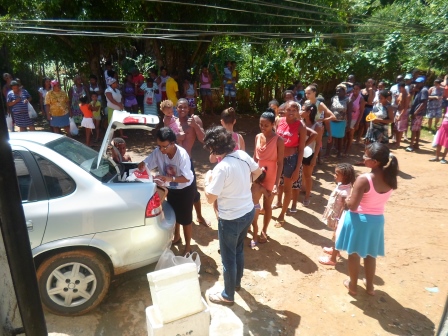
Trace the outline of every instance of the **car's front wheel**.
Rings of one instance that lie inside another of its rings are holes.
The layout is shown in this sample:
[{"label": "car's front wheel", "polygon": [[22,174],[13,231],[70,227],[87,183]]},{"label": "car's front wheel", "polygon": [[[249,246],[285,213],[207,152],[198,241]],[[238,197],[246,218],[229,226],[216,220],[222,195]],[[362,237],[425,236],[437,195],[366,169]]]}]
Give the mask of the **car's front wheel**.
[{"label": "car's front wheel", "polygon": [[43,261],[37,270],[37,278],[42,301],[44,308],[53,313],[59,315],[82,315],[95,308],[103,299],[107,293],[109,287],[111,274],[107,263],[105,259],[99,255],[91,251],[83,250],[78,250],[59,253]]}]

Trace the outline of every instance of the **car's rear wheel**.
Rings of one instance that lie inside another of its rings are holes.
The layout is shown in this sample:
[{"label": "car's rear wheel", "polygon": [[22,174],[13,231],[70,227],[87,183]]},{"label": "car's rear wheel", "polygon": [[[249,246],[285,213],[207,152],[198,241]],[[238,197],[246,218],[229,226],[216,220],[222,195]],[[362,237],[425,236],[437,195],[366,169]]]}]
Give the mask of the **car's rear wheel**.
[{"label": "car's rear wheel", "polygon": [[105,259],[96,253],[85,250],[78,250],[76,251],[62,252],[47,259],[40,265],[37,271],[37,278],[42,301],[44,308],[53,313],[59,315],[82,315],[95,308],[103,299],[107,293],[110,283],[111,272]]}]

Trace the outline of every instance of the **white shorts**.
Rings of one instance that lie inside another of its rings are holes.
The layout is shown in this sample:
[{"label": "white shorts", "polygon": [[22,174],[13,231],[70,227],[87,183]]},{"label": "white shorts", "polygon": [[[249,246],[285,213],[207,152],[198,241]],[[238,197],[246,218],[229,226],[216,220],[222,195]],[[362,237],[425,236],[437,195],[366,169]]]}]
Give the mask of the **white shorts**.
[{"label": "white shorts", "polygon": [[91,129],[95,129],[95,126],[92,118],[85,118],[85,116],[82,120],[81,125],[81,127],[83,127]]},{"label": "white shorts", "polygon": [[357,119],[352,119],[350,125],[350,129],[354,129],[355,125],[356,125]]}]

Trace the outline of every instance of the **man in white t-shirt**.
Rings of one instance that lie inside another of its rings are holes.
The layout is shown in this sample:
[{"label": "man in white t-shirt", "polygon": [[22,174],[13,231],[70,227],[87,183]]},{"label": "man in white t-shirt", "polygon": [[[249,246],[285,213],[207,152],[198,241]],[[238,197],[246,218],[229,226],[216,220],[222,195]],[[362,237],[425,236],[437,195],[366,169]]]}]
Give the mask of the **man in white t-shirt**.
[{"label": "man in white t-shirt", "polygon": [[155,182],[168,188],[167,202],[171,205],[175,213],[176,219],[176,226],[173,240],[173,244],[181,243],[180,228],[182,224],[184,234],[185,244],[184,255],[192,250],[190,244],[192,236],[192,216],[193,202],[196,189],[193,183],[194,177],[191,168],[191,162],[186,150],[176,144],[176,134],[168,127],[163,127],[157,131],[156,137],[158,147],[137,167],[142,171],[144,168],[145,163],[149,170],[158,168],[160,174],[154,177]]}]

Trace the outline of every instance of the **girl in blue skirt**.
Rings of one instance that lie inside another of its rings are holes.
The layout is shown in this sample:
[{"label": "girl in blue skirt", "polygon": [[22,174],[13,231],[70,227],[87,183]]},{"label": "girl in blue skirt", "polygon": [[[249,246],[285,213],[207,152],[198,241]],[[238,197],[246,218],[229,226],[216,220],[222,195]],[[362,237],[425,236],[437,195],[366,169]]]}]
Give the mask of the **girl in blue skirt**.
[{"label": "girl in blue skirt", "polygon": [[366,292],[370,295],[375,295],[373,284],[373,280],[375,273],[377,256],[384,256],[384,207],[391,194],[397,187],[398,163],[396,157],[391,154],[389,149],[386,145],[379,143],[373,143],[367,146],[363,157],[365,166],[371,168],[371,172],[359,176],[355,181],[351,195],[347,198],[346,203],[349,210],[346,213],[341,230],[336,242],[336,250],[348,251],[348,268],[350,279],[344,280],[344,286],[349,290],[349,294],[357,295],[357,283],[361,256],[364,260]]}]

